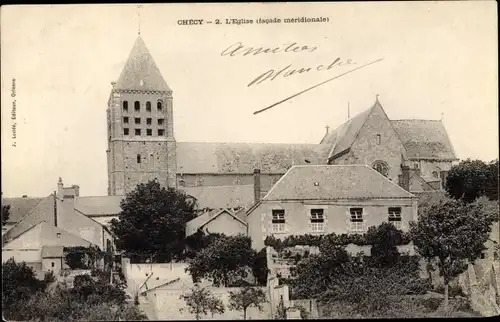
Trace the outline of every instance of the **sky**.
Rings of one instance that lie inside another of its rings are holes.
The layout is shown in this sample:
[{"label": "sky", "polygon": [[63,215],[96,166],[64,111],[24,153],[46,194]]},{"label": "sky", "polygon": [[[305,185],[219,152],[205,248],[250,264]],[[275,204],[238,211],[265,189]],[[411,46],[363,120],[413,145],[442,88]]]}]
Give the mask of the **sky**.
[{"label": "sky", "polygon": [[[173,93],[175,139],[179,142],[232,142],[319,143],[329,126],[333,129],[347,120],[349,112],[353,116],[372,106],[377,95],[390,119],[442,119],[458,157],[489,161],[498,158],[498,74],[496,1],[463,1],[459,2],[339,3],[185,4],[125,5],[1,6],[1,86],[2,192],[4,197],[29,196],[46,196],[56,189],[58,178],[62,177],[65,185],[79,184],[81,196],[107,195],[106,134],[106,109],[112,81],[117,80],[137,36],[138,30]],[[246,47],[281,48],[274,53],[222,55],[223,51],[238,42]],[[248,86],[254,79],[271,70],[278,71],[290,65],[289,69],[311,68],[311,72],[282,76]],[[253,113],[314,85],[379,59],[381,60],[326,83],[261,113]],[[292,18],[296,17],[327,18],[329,22],[256,24],[257,19]],[[203,19],[213,24],[179,25],[178,20]],[[253,19],[253,24],[225,24],[225,19]],[[345,64],[325,69],[338,58]],[[11,118],[14,99],[16,120]],[[14,78],[15,97],[11,96]],[[16,122],[14,140],[12,126]]]}]

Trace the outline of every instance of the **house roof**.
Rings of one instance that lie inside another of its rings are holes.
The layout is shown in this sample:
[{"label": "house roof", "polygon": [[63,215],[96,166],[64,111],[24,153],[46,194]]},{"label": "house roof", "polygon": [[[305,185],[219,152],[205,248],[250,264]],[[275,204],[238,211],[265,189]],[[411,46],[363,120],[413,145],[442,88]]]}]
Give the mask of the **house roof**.
[{"label": "house roof", "polygon": [[[46,246],[88,246],[92,244],[92,243],[82,238],[78,235],[73,234],[61,228],[57,227],[50,223],[43,220],[27,229],[20,234],[13,238],[8,240],[5,244],[2,245],[2,249],[8,249],[12,242],[38,227],[38,236],[34,239],[41,245],[42,249]],[[59,239],[56,235],[57,233],[62,233]]]},{"label": "house roof", "polygon": [[307,159],[310,164],[326,164],[330,147],[329,145],[315,144],[283,144],[261,143],[238,143],[178,142],[176,146],[177,160],[177,173],[182,174],[204,174],[211,173],[218,174],[222,173],[245,174],[252,174],[254,169],[260,169],[262,173],[275,173],[280,174],[286,172],[291,165],[308,164]]},{"label": "house roof", "polygon": [[41,251],[42,258],[49,258],[62,257],[64,253],[63,248],[64,250],[64,246],[62,245],[58,245],[56,246],[43,246],[42,249],[42,253]]},{"label": "house roof", "polygon": [[90,197],[79,197],[75,198],[75,209],[84,214],[90,216],[115,215],[121,212],[120,202],[126,197],[122,196],[92,196]]},{"label": "house roof", "polygon": [[52,194],[47,197],[43,198],[29,213],[20,220],[10,229],[2,236],[2,244],[3,244],[13,239],[22,234],[29,229],[42,221],[49,222],[54,222],[54,206],[55,198]]},{"label": "house roof", "polygon": [[327,200],[350,199],[375,199],[386,198],[390,199],[405,198],[412,198],[414,196],[367,165],[317,165],[315,166],[294,166],[279,180],[264,198],[265,201],[276,200],[276,201],[289,200]]},{"label": "house roof", "polygon": [[28,197],[23,197],[21,198],[2,198],[2,205],[10,205],[10,214],[7,223],[16,223],[24,217],[44,199],[43,197],[38,197],[34,198]]},{"label": "house roof", "polygon": [[152,56],[149,52],[144,42],[140,36],[138,36],[121,73],[113,89],[122,90],[158,91],[171,91],[164,79]]},{"label": "house roof", "polygon": [[408,158],[413,159],[455,160],[457,159],[452,145],[442,121],[438,120],[395,120],[391,121],[392,126],[398,134],[407,152]]},{"label": "house roof", "polygon": [[226,214],[245,225],[247,225],[246,221],[242,219],[237,216],[229,209],[217,209],[208,211],[193,219],[186,224],[186,236],[189,236],[193,234],[198,230],[222,214]]},{"label": "house roof", "polygon": [[428,182],[414,171],[410,174],[410,190],[412,193],[415,192],[428,191],[435,190]]},{"label": "house roof", "polygon": [[206,208],[214,209],[229,208],[244,207],[253,204],[254,200],[254,189],[253,185],[236,185],[234,186],[210,186],[188,187],[179,188],[182,190],[188,195],[196,198],[199,209]]}]

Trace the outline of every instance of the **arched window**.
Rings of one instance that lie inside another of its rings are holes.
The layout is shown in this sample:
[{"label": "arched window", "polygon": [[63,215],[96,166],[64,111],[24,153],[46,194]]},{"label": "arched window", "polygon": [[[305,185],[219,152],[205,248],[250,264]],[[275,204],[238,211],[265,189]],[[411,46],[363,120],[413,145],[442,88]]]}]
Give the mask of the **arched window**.
[{"label": "arched window", "polygon": [[122,106],[123,104],[123,109],[124,111],[128,111],[128,101],[123,101]]},{"label": "arched window", "polygon": [[140,111],[140,103],[139,101],[135,101],[134,106],[134,110],[136,111]]},{"label": "arched window", "polygon": [[137,154],[137,163],[141,163],[141,155],[139,154]]},{"label": "arched window", "polygon": [[437,171],[433,171],[432,174],[432,175],[434,178],[438,178],[439,176],[438,172]]},{"label": "arched window", "polygon": [[373,169],[374,169],[383,175],[386,176],[388,175],[388,166],[385,162],[381,161],[377,161],[372,164]]},{"label": "arched window", "polygon": [[162,101],[160,100],[158,100],[157,105],[158,112],[159,111],[161,111],[163,107]]},{"label": "arched window", "polygon": [[150,112],[151,110],[151,103],[152,102],[148,101],[146,103],[146,111]]}]

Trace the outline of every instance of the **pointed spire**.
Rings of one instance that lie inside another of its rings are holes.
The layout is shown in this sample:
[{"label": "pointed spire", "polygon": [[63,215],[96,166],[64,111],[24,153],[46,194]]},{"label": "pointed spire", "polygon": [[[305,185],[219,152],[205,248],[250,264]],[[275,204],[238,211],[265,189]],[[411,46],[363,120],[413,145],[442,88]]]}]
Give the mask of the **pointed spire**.
[{"label": "pointed spire", "polygon": [[153,59],[140,35],[139,35],[136,40],[123,69],[114,88],[118,90],[129,90],[152,91],[171,91],[161,74],[161,73]]}]

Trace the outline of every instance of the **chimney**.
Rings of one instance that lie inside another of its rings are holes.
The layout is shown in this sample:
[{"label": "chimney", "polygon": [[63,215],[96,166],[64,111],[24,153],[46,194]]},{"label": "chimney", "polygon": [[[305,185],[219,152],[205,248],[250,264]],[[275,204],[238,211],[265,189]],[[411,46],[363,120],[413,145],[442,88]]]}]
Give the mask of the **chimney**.
[{"label": "chimney", "polygon": [[64,191],[63,186],[62,178],[60,176],[59,179],[57,186],[58,186],[57,193],[57,197],[61,199],[63,198]]},{"label": "chimney", "polygon": [[410,190],[410,167],[403,165],[401,165],[402,174],[399,177],[399,185],[404,189],[408,191]]},{"label": "chimney", "polygon": [[260,201],[261,195],[261,190],[260,173],[260,169],[254,169],[254,203],[256,203]]},{"label": "chimney", "polygon": [[73,190],[74,188],[75,197],[79,197],[79,185],[72,185]]}]

